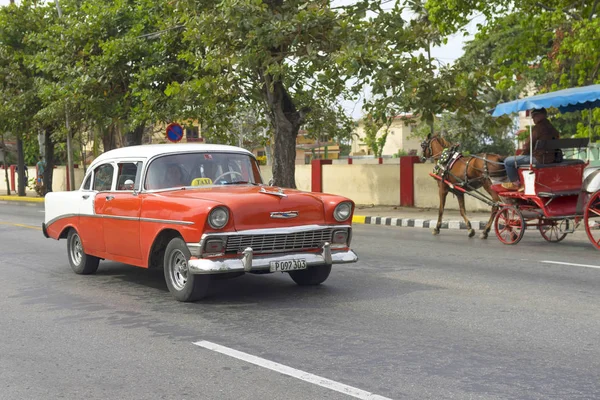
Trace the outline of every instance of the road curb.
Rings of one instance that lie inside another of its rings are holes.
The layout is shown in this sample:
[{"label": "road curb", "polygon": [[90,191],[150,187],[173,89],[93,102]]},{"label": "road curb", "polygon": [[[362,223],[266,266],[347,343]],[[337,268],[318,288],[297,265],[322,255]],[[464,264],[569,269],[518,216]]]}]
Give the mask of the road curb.
[{"label": "road curb", "polygon": [[[403,218],[395,217],[365,216],[359,215],[354,215],[352,222],[356,224],[366,224],[388,226],[423,228],[434,228],[437,223],[437,219],[432,220],[426,219]],[[467,230],[467,227],[464,221],[443,221],[440,229],[446,229]],[[487,222],[485,221],[471,221],[472,228],[476,230],[484,230]]]},{"label": "road curb", "polygon": [[31,197],[9,196],[0,196],[0,201],[18,202],[33,203],[41,203],[45,202],[43,197],[34,198],[36,197]]}]

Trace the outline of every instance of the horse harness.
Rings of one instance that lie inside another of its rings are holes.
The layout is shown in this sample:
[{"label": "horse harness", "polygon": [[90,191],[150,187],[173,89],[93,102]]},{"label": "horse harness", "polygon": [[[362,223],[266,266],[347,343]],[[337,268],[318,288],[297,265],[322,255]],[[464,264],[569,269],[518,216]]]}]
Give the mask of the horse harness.
[{"label": "horse harness", "polygon": [[[464,157],[461,152],[456,149],[461,145],[457,144],[443,150],[437,163],[434,168],[434,173],[441,177],[443,180],[447,180],[449,176],[451,176],[456,179],[457,183],[455,185],[463,188],[474,189],[473,185],[478,185],[490,177],[489,173],[488,164],[484,153],[484,172],[482,176],[469,180],[468,173],[470,164],[474,159],[474,157]],[[460,158],[465,158],[464,179],[462,179],[451,172],[452,168]]]}]

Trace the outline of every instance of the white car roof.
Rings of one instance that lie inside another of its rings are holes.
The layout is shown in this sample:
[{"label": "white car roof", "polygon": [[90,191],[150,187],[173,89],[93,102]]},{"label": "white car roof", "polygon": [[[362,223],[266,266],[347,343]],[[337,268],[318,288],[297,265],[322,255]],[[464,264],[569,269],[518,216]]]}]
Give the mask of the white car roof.
[{"label": "white car roof", "polygon": [[90,165],[90,168],[109,159],[122,158],[144,158],[148,159],[161,154],[167,154],[200,151],[222,151],[242,153],[254,156],[251,152],[245,149],[235,146],[211,144],[195,143],[178,143],[176,144],[153,144],[132,146],[114,149],[103,153],[94,160]]}]

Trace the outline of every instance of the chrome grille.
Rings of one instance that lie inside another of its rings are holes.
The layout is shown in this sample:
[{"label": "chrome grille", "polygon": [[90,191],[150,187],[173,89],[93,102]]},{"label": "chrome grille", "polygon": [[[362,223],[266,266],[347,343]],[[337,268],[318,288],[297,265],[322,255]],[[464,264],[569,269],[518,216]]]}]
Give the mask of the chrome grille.
[{"label": "chrome grille", "polygon": [[331,242],[333,232],[335,228],[328,228],[324,229],[284,234],[245,235],[235,235],[227,237],[226,251],[239,253],[243,252],[245,248],[251,247],[255,253],[268,252],[281,252],[303,250],[320,248],[326,242]]}]

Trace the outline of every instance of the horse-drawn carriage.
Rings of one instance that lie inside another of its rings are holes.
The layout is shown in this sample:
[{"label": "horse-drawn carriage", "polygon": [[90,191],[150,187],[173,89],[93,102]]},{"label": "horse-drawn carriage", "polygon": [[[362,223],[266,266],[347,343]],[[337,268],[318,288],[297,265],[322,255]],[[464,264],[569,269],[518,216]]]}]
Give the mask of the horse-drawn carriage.
[{"label": "horse-drawn carriage", "polygon": [[[464,179],[460,170],[457,174],[451,170],[462,167],[456,161],[461,158],[460,153],[455,150],[445,154],[447,161],[431,175],[440,183],[440,223],[445,199],[441,197],[443,191],[451,191],[458,195],[461,212],[470,229],[470,224],[464,213],[464,194],[469,194],[492,206],[492,214],[484,232],[486,238],[492,223],[498,239],[504,244],[516,244],[521,240],[527,228],[536,228],[547,242],[559,242],[583,223],[589,239],[596,248],[600,250],[600,166],[590,166],[588,161],[566,158],[552,164],[534,164],[531,155],[529,165],[518,166],[518,174],[525,187],[518,191],[507,190],[501,184],[501,159],[496,155],[476,155],[469,158],[483,164],[485,168],[469,168],[469,160],[463,160]],[[600,84],[564,90],[529,97],[498,105],[491,115],[498,116],[533,109],[556,107],[561,113],[600,107]],[[589,138],[537,141],[535,150],[561,150],[588,147]],[[483,195],[470,182],[469,171],[473,175],[478,175],[483,182],[478,185],[484,188],[490,196]],[[433,156],[432,137],[423,144],[424,157],[427,153]],[[492,169],[497,175],[490,174]],[[533,154],[533,147],[528,154]],[[443,150],[437,154],[443,155]]]}]

